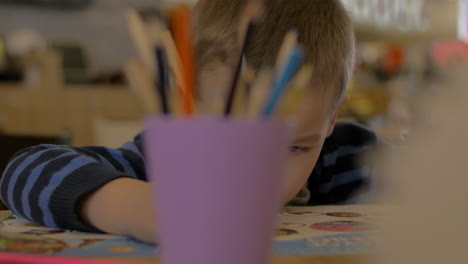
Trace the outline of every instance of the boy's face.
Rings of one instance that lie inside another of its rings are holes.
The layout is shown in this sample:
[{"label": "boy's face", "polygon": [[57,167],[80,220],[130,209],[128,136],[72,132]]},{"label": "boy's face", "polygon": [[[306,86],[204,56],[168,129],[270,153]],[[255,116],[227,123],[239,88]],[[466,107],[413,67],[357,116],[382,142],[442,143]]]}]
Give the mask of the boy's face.
[{"label": "boy's face", "polygon": [[[334,119],[329,110],[331,108],[329,103],[325,103],[331,101],[330,97],[323,94],[319,89],[311,87],[305,95],[303,106],[294,114],[295,128],[293,132],[291,141],[286,186],[286,191],[283,202],[288,202],[293,199],[305,184],[315,166],[325,140],[331,134],[334,124]],[[230,80],[232,71],[221,64],[217,64],[201,70],[199,88],[205,91],[210,90],[210,87],[228,87]]]},{"label": "boy's face", "polygon": [[290,146],[289,162],[288,166],[286,187],[285,202],[290,202],[306,183],[315,166],[323,146],[325,139],[331,134],[335,121],[333,116],[329,113],[330,105],[324,102],[330,101],[316,89],[310,89],[305,96],[303,106],[296,115],[296,124]]}]

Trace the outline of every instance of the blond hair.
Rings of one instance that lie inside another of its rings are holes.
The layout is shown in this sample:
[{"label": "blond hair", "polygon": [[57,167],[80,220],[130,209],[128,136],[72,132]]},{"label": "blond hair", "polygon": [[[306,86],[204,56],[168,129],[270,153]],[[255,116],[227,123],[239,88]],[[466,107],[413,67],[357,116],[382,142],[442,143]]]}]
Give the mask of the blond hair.
[{"label": "blond hair", "polygon": [[[299,36],[299,42],[304,47],[306,56],[305,62],[314,66],[314,81],[321,87],[335,86],[333,92],[334,98],[338,98],[334,105],[344,96],[351,78],[354,66],[355,44],[354,31],[350,17],[339,0],[265,0],[265,11],[263,19],[254,30],[250,44],[247,48],[246,55],[248,64],[256,70],[263,66],[273,64],[286,33],[292,29],[298,30]],[[239,47],[238,30],[241,16],[246,0],[200,0],[196,6],[196,42],[199,67],[203,67],[211,61],[216,60],[232,65],[238,55]]]}]

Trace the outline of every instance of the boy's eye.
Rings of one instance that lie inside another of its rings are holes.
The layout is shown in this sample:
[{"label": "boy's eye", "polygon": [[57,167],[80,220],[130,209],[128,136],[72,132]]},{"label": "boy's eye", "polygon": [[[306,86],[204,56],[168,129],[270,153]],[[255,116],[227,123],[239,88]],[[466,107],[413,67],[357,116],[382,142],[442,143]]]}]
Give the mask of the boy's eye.
[{"label": "boy's eye", "polygon": [[310,150],[310,148],[308,147],[292,146],[290,146],[289,149],[289,151],[293,153],[302,152],[306,152]]}]

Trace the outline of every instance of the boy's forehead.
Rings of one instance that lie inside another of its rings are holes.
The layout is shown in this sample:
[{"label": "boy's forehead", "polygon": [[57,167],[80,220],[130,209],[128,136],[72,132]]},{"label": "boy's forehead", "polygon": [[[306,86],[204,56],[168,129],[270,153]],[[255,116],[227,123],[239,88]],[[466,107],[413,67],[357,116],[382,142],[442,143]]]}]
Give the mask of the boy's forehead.
[{"label": "boy's forehead", "polygon": [[312,85],[307,88],[304,94],[302,101],[302,105],[299,113],[307,117],[314,119],[319,119],[328,118],[331,114],[332,107],[334,100],[333,91],[325,87],[316,85]]},{"label": "boy's forehead", "polygon": [[298,133],[307,133],[312,132],[321,133],[323,128],[327,126],[329,120],[332,115],[331,111],[330,102],[329,96],[328,96],[318,89],[310,89],[304,95],[302,105],[296,115]]}]

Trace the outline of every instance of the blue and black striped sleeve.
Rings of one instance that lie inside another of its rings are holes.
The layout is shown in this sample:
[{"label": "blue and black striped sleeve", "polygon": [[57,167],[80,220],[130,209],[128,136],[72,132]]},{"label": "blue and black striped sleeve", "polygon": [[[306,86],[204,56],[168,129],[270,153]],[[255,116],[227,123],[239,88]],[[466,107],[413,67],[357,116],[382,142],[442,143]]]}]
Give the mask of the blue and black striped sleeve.
[{"label": "blue and black striped sleeve", "polygon": [[135,141],[126,144],[120,148],[114,149],[99,147],[86,147],[78,148],[66,146],[48,145],[41,145],[29,148],[16,154],[7,165],[0,183],[0,198],[14,213],[27,219],[50,227],[92,232],[99,231],[83,222],[78,215],[78,207],[83,197],[109,182],[121,178],[132,178],[146,181],[145,165],[140,143],[140,137],[136,136]]},{"label": "blue and black striped sleeve", "polygon": [[352,123],[338,123],[333,133],[326,141],[319,158],[313,171],[309,178],[307,186],[310,196],[308,204],[313,205],[338,204],[345,204],[371,202],[376,193],[379,178],[376,174],[376,169],[371,157],[379,152],[391,148],[389,145],[380,140],[374,132],[360,125]]}]

